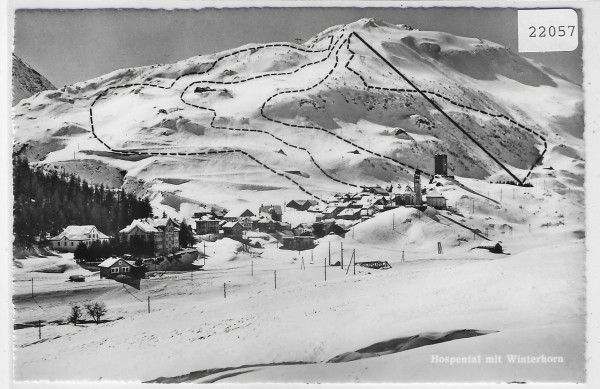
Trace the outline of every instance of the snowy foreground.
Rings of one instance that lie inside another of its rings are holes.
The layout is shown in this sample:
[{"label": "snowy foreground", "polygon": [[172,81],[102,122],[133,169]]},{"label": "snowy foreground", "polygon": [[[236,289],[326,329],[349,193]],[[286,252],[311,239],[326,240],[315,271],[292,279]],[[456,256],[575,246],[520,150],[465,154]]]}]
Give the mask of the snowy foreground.
[{"label": "snowy foreground", "polygon": [[[164,377],[176,377],[183,382],[323,382],[540,381],[584,381],[585,323],[584,240],[577,202],[540,189],[517,203],[538,209],[536,196],[545,196],[551,214],[560,202],[565,212],[564,224],[538,227],[551,216],[540,211],[522,224],[514,223],[513,233],[490,232],[492,243],[501,240],[508,256],[470,248],[489,243],[464,233],[465,229],[424,216],[403,224],[415,211],[401,208],[384,213],[359,225],[344,239],[333,235],[320,240],[316,249],[302,253],[279,250],[273,238],[255,233],[266,245],[251,254],[240,252],[238,243],[228,239],[206,244],[207,257],[205,271],[165,274],[143,281],[139,291],[76,268],[66,253],[61,259],[28,259],[15,261],[14,278],[15,324],[44,320],[40,341],[37,328],[15,329],[15,378],[19,380],[114,380],[149,381]],[[421,347],[397,353],[341,363],[326,363],[335,356],[395,338],[465,329],[497,331],[486,335]],[[50,322],[67,318],[70,303],[103,300],[108,308],[107,323],[73,326]],[[345,268],[354,249],[359,261],[388,260],[393,269],[374,270],[356,266],[356,273],[328,266],[326,282],[324,263],[331,241],[332,263],[340,260],[340,245],[343,241]],[[489,218],[490,206],[466,218],[473,226]],[[193,375],[186,374],[209,369],[223,369],[255,364],[260,366]],[[65,263],[64,273],[39,273],[45,262],[51,269]],[[86,283],[66,283],[69,274],[87,274]],[[508,355],[517,355],[530,360],[510,364]],[[458,235],[468,238],[460,244],[449,244]],[[437,241],[443,242],[444,254],[437,253]],[[264,365],[298,361],[294,365]],[[33,276],[35,300],[30,297]],[[152,313],[146,312],[149,295]]]}]

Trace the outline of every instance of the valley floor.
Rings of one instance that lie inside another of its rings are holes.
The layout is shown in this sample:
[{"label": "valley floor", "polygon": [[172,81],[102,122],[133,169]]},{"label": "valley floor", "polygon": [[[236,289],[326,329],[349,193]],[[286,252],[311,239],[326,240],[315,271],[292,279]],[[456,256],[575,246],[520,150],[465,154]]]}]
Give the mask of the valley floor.
[{"label": "valley floor", "polygon": [[[43,263],[71,263],[69,253],[57,259],[21,259],[14,271],[15,324],[44,320],[39,341],[37,327],[14,330],[15,379],[21,380],[110,380],[145,381],[178,376],[181,382],[314,382],[563,381],[580,382],[584,381],[585,323],[584,241],[570,228],[560,226],[536,233],[524,233],[501,237],[511,255],[498,255],[471,248],[482,242],[473,241],[438,254],[433,248],[414,251],[401,262],[403,246],[360,241],[361,230],[344,240],[345,268],[354,249],[359,261],[388,259],[393,269],[379,271],[356,266],[356,274],[336,266],[324,268],[331,240],[333,262],[340,260],[339,237],[326,236],[314,250],[301,253],[277,249],[274,239],[252,254],[236,252],[238,243],[227,239],[208,244],[205,271],[166,273],[143,281],[139,291],[70,265],[63,268],[64,273],[39,273]],[[325,363],[335,356],[395,338],[430,332],[443,332],[463,329],[488,330],[497,332],[349,362]],[[53,321],[64,321],[69,312],[69,304],[104,300],[109,310],[106,324],[63,325]],[[507,355],[560,357],[562,362],[530,363],[509,363]],[[203,370],[278,363],[301,362],[310,364],[262,366],[222,371],[202,377],[187,373]],[[482,363],[449,363],[449,358],[480,356]],[[66,283],[69,274],[87,274],[86,283]],[[502,362],[486,363],[486,357],[501,356]],[[31,277],[34,281],[34,299],[31,295]]]}]

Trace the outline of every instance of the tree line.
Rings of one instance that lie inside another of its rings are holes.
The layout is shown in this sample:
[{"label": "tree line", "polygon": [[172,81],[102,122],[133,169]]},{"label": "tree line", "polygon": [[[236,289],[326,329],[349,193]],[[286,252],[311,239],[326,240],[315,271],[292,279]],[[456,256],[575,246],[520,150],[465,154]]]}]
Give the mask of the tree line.
[{"label": "tree line", "polygon": [[13,158],[13,191],[14,199],[13,211],[14,219],[13,230],[15,246],[30,247],[35,243],[45,239],[47,235],[56,236],[68,225],[94,225],[102,232],[108,235],[117,236],[119,230],[128,225],[134,219],[152,217],[152,208],[147,198],[139,200],[133,195],[126,193],[123,189],[117,190],[92,185],[73,174],[60,173],[56,171],[46,171],[39,167],[30,166],[26,158]]}]

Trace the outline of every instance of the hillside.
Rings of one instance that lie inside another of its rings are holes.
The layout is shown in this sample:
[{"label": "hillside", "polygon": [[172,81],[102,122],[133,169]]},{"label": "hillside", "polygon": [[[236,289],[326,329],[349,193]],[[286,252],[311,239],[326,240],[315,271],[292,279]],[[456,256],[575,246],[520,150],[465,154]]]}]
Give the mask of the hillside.
[{"label": "hillside", "polygon": [[[416,167],[423,170],[423,195],[442,194],[451,209],[403,206],[387,209],[361,221],[336,220],[347,227],[346,236],[326,235],[309,251],[284,250],[272,235],[254,230],[245,235],[259,246],[250,249],[231,239],[206,238],[198,244],[200,272],[153,272],[136,290],[78,267],[67,254],[52,259],[26,258],[13,261],[15,320],[15,378],[26,380],[117,380],[167,382],[502,382],[581,382],[585,380],[585,213],[582,88],[493,42],[365,19],[342,26],[332,26],[301,45],[289,43],[255,44],[168,64],[117,70],[110,74],[24,99],[15,108],[15,155],[28,158],[32,165],[79,175],[91,184],[117,188],[150,200],[154,213],[188,218],[203,204],[257,211],[260,205],[315,198],[321,207],[338,192],[358,192],[363,185],[403,186],[412,181]],[[455,364],[432,362],[432,357],[503,356],[509,355],[562,357],[561,363],[505,363]],[[70,305],[98,300],[107,303],[107,323],[72,326],[63,322]],[[292,224],[315,221],[316,213],[283,208],[282,221]],[[449,176],[432,176],[434,154],[447,153]],[[388,261],[391,269],[375,269],[359,264],[372,261]],[[84,283],[64,282],[73,273],[87,276]],[[499,243],[504,251],[489,250]]]},{"label": "hillside", "polygon": [[56,89],[56,87],[42,75],[14,54],[12,56],[12,80],[13,106],[23,99],[24,99],[43,91]]},{"label": "hillside", "polygon": [[[282,43],[267,45],[248,45],[230,51],[187,59],[171,65],[158,65],[122,70],[27,99],[15,107],[15,151],[43,164],[71,168],[87,176],[86,160],[100,166],[97,179],[114,177],[114,171],[125,170],[124,189],[151,198],[155,207],[172,212],[162,205],[160,192],[168,192],[204,203],[215,203],[227,207],[243,201],[253,204],[293,197],[326,199],[334,192],[355,190],[358,185],[383,185],[394,180],[409,182],[416,166],[430,174],[434,152],[448,153],[450,172],[457,176],[496,180],[535,180],[546,166],[558,165],[558,175],[570,175],[583,156],[582,89],[497,44],[475,38],[456,37],[446,33],[423,31],[363,18],[349,25],[332,27],[301,45]],[[400,77],[358,38],[358,34],[417,86],[420,93]],[[437,111],[423,94],[442,108]],[[448,117],[461,126],[464,132],[451,123]],[[127,106],[127,114],[118,114]]]}]

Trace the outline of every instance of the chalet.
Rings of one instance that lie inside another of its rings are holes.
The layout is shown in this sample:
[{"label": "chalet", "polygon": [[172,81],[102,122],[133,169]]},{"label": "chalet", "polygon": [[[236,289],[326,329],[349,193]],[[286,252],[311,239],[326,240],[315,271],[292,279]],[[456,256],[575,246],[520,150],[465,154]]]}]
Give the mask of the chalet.
[{"label": "chalet", "polygon": [[306,236],[313,235],[314,232],[313,225],[309,223],[301,223],[292,229],[294,235],[299,236]]},{"label": "chalet", "polygon": [[244,228],[240,222],[235,221],[233,222],[226,222],[222,227],[224,234],[224,236],[232,238],[241,238],[243,234]]},{"label": "chalet", "polygon": [[347,208],[343,210],[337,215],[337,218],[347,220],[359,220],[361,217],[361,208]]},{"label": "chalet", "polygon": [[226,221],[230,222],[234,222],[239,221],[239,218],[256,216],[254,213],[247,209],[241,208],[239,209],[231,210],[224,215],[223,218]]},{"label": "chalet", "polygon": [[283,214],[281,206],[277,205],[261,205],[259,209],[259,214],[265,213],[270,215],[275,221],[281,221],[282,219],[282,214]]},{"label": "chalet", "polygon": [[146,242],[153,242],[154,246],[154,254],[159,255],[167,255],[179,251],[179,224],[171,218],[148,218],[144,219],[136,219],[128,226],[123,229],[119,232],[122,240],[130,242],[132,238],[136,237]]},{"label": "chalet", "polygon": [[434,190],[428,194],[427,195],[426,202],[427,206],[429,206],[433,207],[437,209],[446,209],[446,198],[438,192]]},{"label": "chalet", "polygon": [[286,208],[287,207],[301,211],[305,211],[309,209],[310,207],[318,204],[319,203],[315,200],[292,200],[286,204]]},{"label": "chalet", "polygon": [[273,232],[277,231],[277,222],[275,221],[271,218],[267,216],[262,216],[257,223],[258,229],[261,232]]},{"label": "chalet", "polygon": [[194,213],[192,217],[195,219],[200,219],[200,218],[208,216],[213,215],[213,213],[211,209],[206,207],[203,207]]},{"label": "chalet", "polygon": [[329,219],[336,218],[339,213],[346,209],[346,206],[343,206],[336,205],[332,206],[329,206],[323,210],[323,219]]},{"label": "chalet", "polygon": [[80,242],[89,246],[95,241],[100,241],[101,243],[108,242],[111,237],[100,232],[94,225],[84,225],[82,226],[72,225],[67,227],[58,235],[50,239],[51,244],[53,249],[63,251],[74,252]]},{"label": "chalet", "polygon": [[112,257],[105,260],[98,265],[100,269],[100,278],[116,279],[118,275],[127,276],[134,278],[145,278],[145,267],[141,264],[141,260],[137,265],[135,262],[126,260],[121,258]]},{"label": "chalet", "polygon": [[200,235],[213,234],[217,234],[219,231],[219,224],[221,220],[215,218],[211,215],[206,215],[199,218],[195,219],[196,227],[196,234]]}]

